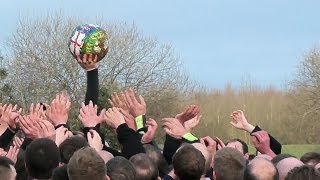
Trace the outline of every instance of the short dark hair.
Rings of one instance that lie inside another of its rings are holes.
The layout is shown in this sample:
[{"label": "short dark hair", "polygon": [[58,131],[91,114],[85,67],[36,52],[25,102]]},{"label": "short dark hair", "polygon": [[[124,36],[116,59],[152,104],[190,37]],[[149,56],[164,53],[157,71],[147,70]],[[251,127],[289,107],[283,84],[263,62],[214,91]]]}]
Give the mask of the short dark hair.
[{"label": "short dark hair", "polygon": [[319,180],[320,178],[320,172],[313,167],[311,166],[305,165],[303,166],[297,167],[293,169],[290,171],[289,172],[285,178],[285,180],[307,180],[305,179],[312,180]]},{"label": "short dark hair", "polygon": [[239,180],[243,179],[245,167],[246,167],[246,161],[241,153],[237,150],[233,148],[229,147],[226,147],[222,149],[217,151],[215,156],[214,159],[214,170],[216,174],[218,180],[223,180],[235,179]]},{"label": "short dark hair", "polygon": [[7,158],[8,157],[0,156],[0,177],[4,179],[9,179],[11,178],[11,174],[13,170],[11,169],[14,167],[14,163],[12,162],[13,161]]},{"label": "short dark hair", "polygon": [[52,140],[45,138],[40,138],[42,139],[37,139],[30,143],[25,152],[25,162],[27,170],[30,176],[34,178],[41,179],[47,179],[51,177],[52,175],[52,170],[59,166],[60,158],[59,150],[56,144]]},{"label": "short dark hair", "polygon": [[133,156],[129,159],[132,163],[133,164],[136,171],[136,180],[157,180],[159,174],[158,170],[156,166],[152,161],[147,155],[143,153],[140,153]]},{"label": "short dark hair", "polygon": [[72,180],[86,180],[90,179],[101,180],[105,179],[106,175],[106,169],[104,161],[99,155],[96,150],[90,147],[85,147],[81,149],[80,149],[74,153],[72,157],[71,157],[67,166],[67,170],[69,179]]},{"label": "short dark hair", "polygon": [[236,138],[234,139],[232,139],[227,142],[226,145],[229,143],[234,142],[240,142],[242,145],[243,154],[249,153],[248,152],[248,147],[247,143],[246,143],[240,139]]},{"label": "short dark hair", "polygon": [[320,163],[320,153],[316,152],[308,152],[304,154],[300,159],[304,164],[313,163],[308,165],[315,165],[319,163]]},{"label": "short dark hair", "polygon": [[200,177],[204,174],[205,166],[205,159],[202,153],[193,146],[189,144],[184,144],[177,150],[173,157],[173,163],[174,173],[178,176],[180,180],[189,180],[200,179]]},{"label": "short dark hair", "polygon": [[59,149],[60,150],[61,162],[67,164],[74,153],[75,152],[80,149],[84,147],[90,146],[89,145],[87,141],[84,137],[80,136],[73,136],[69,138],[68,138],[60,144]]},{"label": "short dark hair", "polygon": [[297,158],[295,156],[288,154],[278,154],[278,155],[274,157],[271,161],[276,167],[278,163],[282,160],[286,158],[291,158],[289,157]]},{"label": "short dark hair", "polygon": [[67,166],[65,163],[65,165],[58,167],[55,169],[54,168],[53,174],[51,178],[51,180],[69,180],[68,174],[67,171]]},{"label": "short dark hair", "polygon": [[110,160],[106,163],[107,170],[107,174],[110,178],[112,180],[135,180],[136,174],[135,168],[134,167],[131,162],[123,157],[119,156],[116,157]]},{"label": "short dark hair", "polygon": [[167,162],[162,154],[160,149],[154,146],[149,144],[148,144],[143,145],[143,146],[145,150],[146,155],[154,162],[157,167],[157,168],[159,171],[159,173],[160,177],[161,177],[165,175],[169,172],[169,167]]},{"label": "short dark hair", "polygon": [[28,174],[26,170],[25,163],[25,151],[24,151],[21,149],[20,149],[17,157],[17,161],[15,165],[15,168],[17,173],[16,180],[25,180],[26,177],[28,177]]}]

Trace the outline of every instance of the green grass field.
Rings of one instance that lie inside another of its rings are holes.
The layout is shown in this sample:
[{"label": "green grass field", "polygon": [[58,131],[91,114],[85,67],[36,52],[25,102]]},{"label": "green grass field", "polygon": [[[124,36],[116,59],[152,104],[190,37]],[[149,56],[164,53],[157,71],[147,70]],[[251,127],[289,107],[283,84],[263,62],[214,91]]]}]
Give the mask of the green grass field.
[{"label": "green grass field", "polygon": [[[293,145],[283,145],[282,148],[282,154],[290,154],[295,156],[299,158],[304,154],[307,152],[311,152],[313,151],[320,152],[320,144],[295,144]],[[253,147],[249,147],[249,153],[251,154],[255,154],[255,149]]]}]

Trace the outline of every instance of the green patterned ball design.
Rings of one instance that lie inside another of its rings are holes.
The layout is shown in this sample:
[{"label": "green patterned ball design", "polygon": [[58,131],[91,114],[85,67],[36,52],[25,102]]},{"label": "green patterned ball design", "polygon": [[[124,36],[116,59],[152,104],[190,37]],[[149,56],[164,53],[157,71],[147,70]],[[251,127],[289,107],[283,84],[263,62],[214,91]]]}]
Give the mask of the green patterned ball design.
[{"label": "green patterned ball design", "polygon": [[74,58],[81,57],[86,54],[87,55],[97,55],[97,61],[99,61],[103,59],[107,53],[108,51],[108,36],[105,30],[96,25],[90,24],[85,24],[77,27],[75,29],[72,33],[69,40],[69,49]]}]

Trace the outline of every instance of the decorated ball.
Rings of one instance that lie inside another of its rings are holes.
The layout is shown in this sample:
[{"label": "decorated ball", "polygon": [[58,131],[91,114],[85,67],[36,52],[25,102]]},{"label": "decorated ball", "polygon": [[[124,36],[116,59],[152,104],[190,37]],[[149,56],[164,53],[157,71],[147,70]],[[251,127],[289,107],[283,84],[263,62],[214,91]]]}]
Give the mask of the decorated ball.
[{"label": "decorated ball", "polygon": [[107,53],[108,49],[108,36],[105,30],[96,25],[90,24],[86,24],[76,27],[75,29],[72,33],[69,40],[69,49],[74,58],[77,58],[78,56],[83,57],[83,55],[97,55],[97,61],[99,61],[103,59]]}]

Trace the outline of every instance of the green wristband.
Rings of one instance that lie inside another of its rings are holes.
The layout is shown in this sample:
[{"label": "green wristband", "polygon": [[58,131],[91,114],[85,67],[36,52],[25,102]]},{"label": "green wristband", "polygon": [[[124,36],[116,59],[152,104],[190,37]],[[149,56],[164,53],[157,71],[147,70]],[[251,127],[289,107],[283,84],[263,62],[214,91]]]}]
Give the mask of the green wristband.
[{"label": "green wristband", "polygon": [[190,133],[187,133],[181,137],[185,138],[184,139],[191,142],[196,141],[199,139]]},{"label": "green wristband", "polygon": [[135,121],[137,129],[140,129],[144,127],[144,119],[143,115],[139,115],[141,116],[137,116],[135,119]]}]

